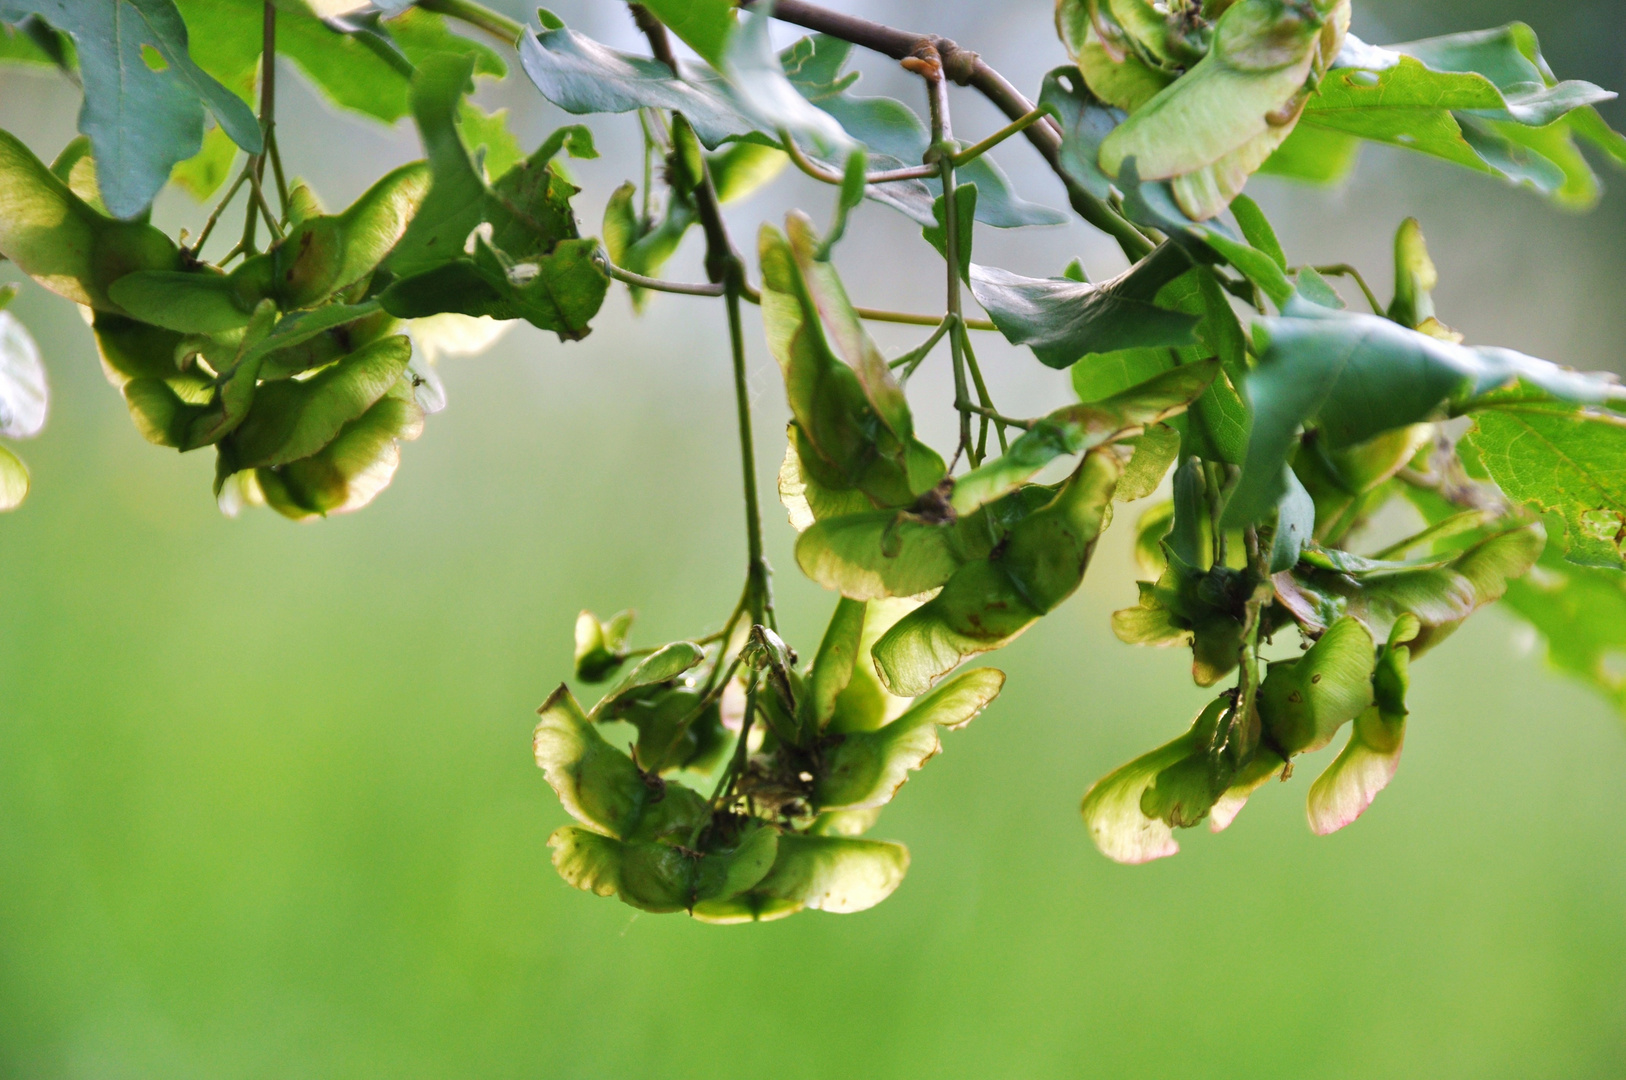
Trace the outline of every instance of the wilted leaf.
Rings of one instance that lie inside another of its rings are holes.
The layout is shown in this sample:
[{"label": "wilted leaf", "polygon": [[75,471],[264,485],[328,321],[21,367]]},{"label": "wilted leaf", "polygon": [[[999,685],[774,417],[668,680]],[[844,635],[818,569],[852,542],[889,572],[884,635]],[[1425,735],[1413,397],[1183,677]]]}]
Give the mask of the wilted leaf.
[{"label": "wilted leaf", "polygon": [[970,290],[1010,342],[1029,345],[1040,361],[1051,367],[1066,368],[1086,355],[1132,349],[1191,345],[1197,317],[1159,307],[1153,302],[1161,289],[1190,268],[1187,256],[1175,245],[1165,245],[1119,277],[1098,286],[1059,278],[1046,280],[1027,278],[993,267],[970,265]]},{"label": "wilted leaf", "polygon": [[906,403],[879,354],[848,305],[831,268],[814,257],[819,241],[810,220],[794,213],[787,218],[788,237],[765,225],[759,243],[763,277],[762,308],[770,350],[782,368],[795,429],[794,438],[801,473],[828,491],[859,489],[881,506],[906,506],[937,485],[946,472],[940,456],[914,438]]}]

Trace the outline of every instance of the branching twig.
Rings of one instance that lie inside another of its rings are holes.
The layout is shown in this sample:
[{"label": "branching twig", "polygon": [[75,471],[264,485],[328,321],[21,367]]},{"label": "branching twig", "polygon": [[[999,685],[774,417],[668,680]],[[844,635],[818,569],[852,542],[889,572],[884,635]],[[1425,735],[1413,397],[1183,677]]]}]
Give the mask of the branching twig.
[{"label": "branching twig", "polygon": [[[774,18],[853,43],[900,61],[930,48],[938,55],[946,76],[957,84],[974,88],[1012,120],[1020,120],[1034,111],[1034,104],[975,53],[946,38],[897,29],[860,18],[831,11],[802,0],[778,0],[773,9]],[[1056,125],[1047,121],[1032,123],[1022,131],[1066,186],[1071,204],[1086,221],[1114,237],[1132,263],[1151,252],[1154,244],[1135,226],[1105,202],[1095,197],[1067,176],[1060,163],[1061,134]],[[741,0],[741,7],[751,7],[756,0]]]},{"label": "branching twig", "polygon": [[[782,147],[798,170],[814,179],[833,186],[841,186],[844,181],[843,175],[822,167],[806,156],[788,132],[781,132]],[[913,179],[922,179],[935,175],[938,171],[936,166],[923,165],[866,174],[865,185],[874,185]]]}]

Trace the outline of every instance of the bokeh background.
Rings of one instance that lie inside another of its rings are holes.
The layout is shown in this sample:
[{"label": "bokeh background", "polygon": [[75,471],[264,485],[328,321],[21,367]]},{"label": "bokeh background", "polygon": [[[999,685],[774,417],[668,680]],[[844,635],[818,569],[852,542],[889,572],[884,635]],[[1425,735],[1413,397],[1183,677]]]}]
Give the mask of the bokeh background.
[{"label": "bokeh background", "polygon": [[[228,521],[210,500],[211,460],[145,445],[98,369],[89,333],[71,306],[30,286],[15,304],[45,349],[56,400],[46,435],[22,449],[36,488],[0,526],[0,1075],[22,1078],[583,1077],[1621,1077],[1626,1056],[1626,726],[1595,697],[1544,669],[1540,645],[1492,610],[1416,668],[1405,768],[1364,819],[1331,839],[1307,833],[1301,782],[1265,789],[1224,836],[1190,832],[1180,857],[1143,868],[1116,867],[1093,851],[1077,815],[1079,795],[1101,773],[1181,730],[1202,701],[1179,656],[1117,644],[1107,617],[1135,597],[1125,526],[1110,534],[1081,593],[994,661],[1011,673],[1007,693],[907,787],[875,833],[910,845],[915,864],[896,896],[872,912],[724,929],[647,914],[567,888],[550,868],[545,838],[565,817],[529,757],[532,710],[569,670],[574,613],[637,607],[641,642],[702,633],[722,621],[738,591],[743,543],[725,328],[719,306],[664,296],[640,322],[615,294],[587,342],[569,345],[522,327],[484,358],[442,362],[451,404],[410,447],[394,485],[361,514],[299,527],[262,510]],[[1626,328],[1626,175],[1587,218],[1421,157],[1368,148],[1355,181],[1337,193],[1255,182],[1295,261],[1356,261],[1386,292],[1391,231],[1406,214],[1422,218],[1442,273],[1441,316],[1470,335],[1584,368],[1621,368]],[[1559,73],[1626,90],[1626,4],[1621,0],[1365,1],[1355,31],[1379,43],[1527,18]],[[292,168],[341,206],[387,167],[417,155],[415,134],[333,114],[290,77],[278,112]],[[1029,88],[1061,58],[1046,3],[840,3],[834,6],[957,37]],[[749,312],[759,462],[782,615],[792,641],[815,643],[832,600],[798,576],[772,488],[784,411],[778,377]],[[939,274],[909,223],[871,205],[837,258],[855,294],[872,304],[931,310]],[[49,157],[72,136],[78,96],[59,78],[0,72],[0,122]],[[1078,254],[1098,276],[1122,263],[1083,225],[1009,234],[978,231],[979,259],[1040,276]],[[984,337],[986,364],[1000,406],[1029,415],[1065,400],[1065,378]],[[604,158],[575,164],[589,230],[614,184],[639,173],[636,125],[594,119]],[[793,204],[827,215],[831,196],[790,176],[731,213],[741,237]],[[621,3],[558,0],[559,14],[594,37],[635,46]],[[483,95],[510,106],[529,146],[563,119],[521,79]],[[1015,143],[998,153],[1027,197],[1062,206],[1059,186]],[[942,372],[922,373],[916,409],[940,445],[953,426]],[[966,97],[956,116],[961,135],[993,129],[992,110]],[[182,196],[165,196],[158,220],[196,228],[203,213]],[[866,60],[866,87],[914,97],[905,78]],[[888,349],[906,348],[914,332],[879,329]],[[692,246],[669,274],[700,273]]]}]

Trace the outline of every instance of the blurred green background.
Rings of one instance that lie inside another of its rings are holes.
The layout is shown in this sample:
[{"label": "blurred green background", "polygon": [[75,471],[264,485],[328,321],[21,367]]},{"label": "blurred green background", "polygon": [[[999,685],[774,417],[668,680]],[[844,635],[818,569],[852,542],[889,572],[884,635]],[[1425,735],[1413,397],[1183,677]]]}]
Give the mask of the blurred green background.
[{"label": "blurred green background", "polygon": [[[1263,790],[1225,836],[1187,832],[1180,857],[1139,869],[1112,865],[1092,849],[1076,809],[1096,776],[1181,730],[1202,701],[1179,655],[1120,646],[1106,620],[1135,596],[1125,526],[1112,532],[1079,596],[994,661],[1011,675],[1006,695],[910,784],[874,833],[909,844],[914,867],[895,897],[871,912],[724,929],[649,915],[569,889],[552,872],[544,840],[566,818],[529,758],[532,710],[568,670],[575,611],[638,608],[640,642],[705,632],[736,598],[744,555],[725,329],[719,307],[666,296],[635,322],[624,294],[611,297],[591,339],[571,346],[522,328],[484,358],[442,362],[452,403],[406,451],[396,483],[360,514],[299,527],[262,510],[225,520],[208,495],[213,461],[145,445],[98,369],[89,333],[71,306],[30,286],[15,305],[45,349],[56,400],[46,435],[20,449],[33,469],[35,492],[0,530],[0,1075],[23,1078],[484,1077],[1621,1077],[1626,1063],[1626,728],[1598,699],[1543,669],[1540,647],[1493,610],[1416,668],[1411,731],[1400,777],[1358,824],[1326,840],[1309,835],[1301,806],[1308,779]],[[1368,149],[1355,182],[1335,193],[1255,183],[1295,260],[1351,259],[1387,288],[1389,236],[1403,215],[1422,217],[1442,273],[1441,316],[1470,335],[1584,368],[1620,367],[1626,328],[1626,175],[1591,217],[1564,216],[1525,194],[1420,158]],[[1356,31],[1379,43],[1526,17],[1561,74],[1626,89],[1626,7],[1621,1],[1386,3],[1357,6]],[[333,115],[295,85],[279,110],[292,163],[335,206],[416,149],[415,135]],[[1061,58],[1045,3],[848,3],[838,7],[955,36],[1028,87]],[[781,387],[752,321],[751,362],[770,541],[787,636],[809,648],[832,604],[796,572],[771,483],[781,451]],[[927,250],[904,220],[867,206],[837,261],[863,302],[930,310],[938,272],[908,278]],[[0,73],[0,122],[49,157],[72,136],[78,96],[60,79]],[[1118,268],[1111,248],[1080,227],[978,236],[980,260],[1043,275],[1081,254],[1095,275]],[[1066,378],[989,341],[986,361],[1000,406],[1021,415],[1062,401]],[[635,125],[595,121],[604,159],[576,164],[589,231],[613,185],[637,173]],[[831,196],[789,177],[732,214],[743,237],[793,203],[826,215]],[[611,42],[634,43],[621,3],[560,3],[569,23]],[[529,145],[562,120],[516,80],[486,97],[512,106]],[[1059,187],[1015,144],[1000,155],[1027,196],[1060,205]],[[939,373],[921,378],[927,435],[948,442],[947,391]],[[203,213],[180,196],[165,196],[159,221],[196,228]],[[962,135],[992,128],[992,112],[967,100],[956,118]],[[866,63],[869,86],[914,92],[883,64]],[[670,276],[698,275],[698,252],[687,250]],[[882,331],[889,350],[915,335]]]}]

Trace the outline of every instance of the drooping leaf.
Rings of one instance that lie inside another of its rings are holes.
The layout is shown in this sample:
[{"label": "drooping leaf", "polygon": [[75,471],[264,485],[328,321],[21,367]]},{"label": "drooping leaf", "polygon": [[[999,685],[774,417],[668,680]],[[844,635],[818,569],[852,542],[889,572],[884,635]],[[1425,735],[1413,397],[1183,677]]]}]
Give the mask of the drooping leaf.
[{"label": "drooping leaf", "polygon": [[386,265],[399,278],[380,298],[385,309],[403,318],[417,318],[449,311],[501,319],[523,318],[568,340],[585,336],[609,286],[594,260],[597,242],[579,239],[569,201],[576,189],[557,174],[551,160],[562,150],[593,156],[591,140],[570,127],[556,132],[531,156],[489,186],[469,157],[456,126],[457,107],[474,66],[470,59],[439,56],[426,59],[414,80],[413,109],[434,171],[431,188]]},{"label": "drooping leaf", "polygon": [[[1584,208],[1597,201],[1600,184],[1576,146],[1576,137],[1607,144],[1612,133],[1598,118],[1591,104],[1614,96],[1586,82],[1558,81],[1542,57],[1533,31],[1517,22],[1497,29],[1449,35],[1380,49],[1360,43],[1340,58],[1346,69],[1330,75],[1309,102],[1293,142],[1302,142],[1296,160],[1313,163],[1316,155],[1300,137],[1316,132],[1322,157],[1339,163],[1313,176],[1314,168],[1298,168],[1304,178],[1325,182],[1342,178],[1353,159],[1360,137],[1433,154],[1474,170],[1500,175],[1514,183],[1527,185],[1567,207]],[[1294,173],[1294,161],[1272,171]]]},{"label": "drooping leaf", "polygon": [[1476,75],[1433,71],[1413,57],[1401,57],[1393,67],[1380,73],[1348,69],[1330,73],[1305,108],[1302,123],[1428,153],[1478,171],[1489,172],[1489,168],[1463,139],[1452,110],[1498,110],[1504,107],[1501,94],[1490,81]]},{"label": "drooping leaf", "polygon": [[1314,537],[1316,521],[1316,504],[1294,473],[1289,468],[1284,475],[1285,492],[1277,509],[1277,519],[1268,568],[1272,574],[1292,569],[1298,563],[1303,547]]},{"label": "drooping leaf", "polygon": [[1042,363],[1055,368],[1067,368],[1085,355],[1141,348],[1177,347],[1192,344],[1197,317],[1159,307],[1153,302],[1161,289],[1189,269],[1189,258],[1175,245],[1165,245],[1124,274],[1099,286],[1062,279],[1030,279],[993,267],[970,265],[971,292],[1011,343],[1029,345]]},{"label": "drooping leaf", "polygon": [[203,267],[187,271],[139,271],[122,276],[107,288],[110,298],[136,319],[184,333],[219,334],[246,326],[260,301],[271,299],[284,311],[310,307],[367,279],[402,238],[424,198],[429,178],[428,168],[419,163],[400,167],[383,176],[341,215],[307,215],[265,253],[249,258],[228,276]]},{"label": "drooping leaf", "polygon": [[519,44],[522,67],[546,99],[573,114],[622,113],[645,107],[681,112],[707,148],[715,148],[725,141],[755,134],[758,126],[724,95],[718,83],[701,79],[698,72],[684,71],[680,77],[658,60],[618,52],[567,28],[523,35]]},{"label": "drooping leaf", "polygon": [[601,896],[615,895],[630,905],[649,912],[672,912],[728,902],[759,883],[775,862],[779,840],[778,830],[761,825],[748,828],[733,845],[716,851],[690,852],[670,843],[646,841],[629,842],[574,826],[560,827],[550,838],[554,864],[561,876],[572,885]]},{"label": "drooping leaf", "polygon": [[869,341],[840,288],[832,268],[814,257],[820,242],[810,219],[794,213],[788,217],[786,235],[765,225],[758,240],[763,271],[762,308],[770,350],[784,373],[800,470],[828,491],[858,490],[880,506],[906,506],[937,485],[947,471],[940,457],[913,437],[907,406],[876,347]]},{"label": "drooping leaf", "polygon": [[1426,420],[1449,401],[1465,401],[1520,378],[1561,400],[1595,404],[1626,397],[1626,391],[1604,378],[1579,374],[1511,350],[1487,347],[1472,348],[1437,339],[1375,316],[1332,311],[1295,301],[1282,317],[1259,319],[1258,332],[1269,341],[1245,385],[1253,416],[1244,470],[1225,510],[1226,523],[1236,527],[1261,519],[1283,495],[1283,467],[1299,427],[1314,422],[1333,447],[1353,445],[1382,432]]},{"label": "drooping leaf", "polygon": [[114,217],[130,219],[146,209],[177,163],[197,154],[202,144],[204,112],[210,112],[238,145],[253,153],[263,149],[259,124],[244,101],[193,63],[188,47],[188,30],[172,0],[0,0],[0,21],[16,23],[36,14],[75,40],[85,96],[79,129],[90,138],[102,168],[103,199]]},{"label": "drooping leaf", "polygon": [[1288,267],[1287,259],[1274,229],[1256,202],[1244,195],[1236,197],[1232,202],[1231,208],[1244,237],[1252,247],[1267,254],[1285,273]]},{"label": "drooping leaf", "polygon": [[[1092,95],[1079,68],[1061,67],[1048,72],[1043,82],[1039,104],[1054,109],[1062,130],[1062,140],[1058,158],[1063,179],[1097,199],[1108,199],[1114,181],[1102,171],[1099,162],[1100,144],[1124,120],[1125,111],[1101,103],[1113,99]],[[1150,97],[1167,84],[1160,82]],[[1058,20],[1062,8],[1058,4]]]},{"label": "drooping leaf", "polygon": [[[791,84],[779,55],[773,49],[769,38],[770,8],[752,12],[728,38],[720,56],[713,59],[739,108],[756,123],[757,130],[773,135],[785,134],[823,156],[845,161],[855,143],[835,117],[815,106]],[[705,3],[730,5],[727,0],[700,0]]]},{"label": "drooping leaf", "polygon": [[1564,548],[1569,561],[1583,565],[1626,569],[1626,418],[1607,413],[1539,403],[1493,407],[1475,414],[1475,427],[1467,437],[1490,476],[1508,497],[1542,512],[1553,511],[1562,516],[1565,524]]},{"label": "drooping leaf", "polygon": [[1395,564],[1370,570],[1334,571],[1303,564],[1292,572],[1274,576],[1277,599],[1307,631],[1318,634],[1347,615],[1361,622],[1374,639],[1387,638],[1400,618],[1414,615],[1422,628],[1410,646],[1413,660],[1448,636],[1474,611],[1501,598],[1511,583],[1529,572],[1542,551],[1546,539],[1540,525],[1532,524],[1496,532],[1454,555],[1445,566]]},{"label": "drooping leaf", "polygon": [[781,503],[785,509],[789,523],[800,533],[819,520],[872,510],[874,505],[862,491],[854,488],[827,488],[813,475],[803,468],[797,446],[800,430],[794,422],[789,426],[787,450],[781,464],[777,486]]},{"label": "drooping leaf", "polygon": [[1118,768],[1092,785],[1083,798],[1081,812],[1092,840],[1103,854],[1119,863],[1137,865],[1176,854],[1180,850],[1171,826],[1159,818],[1150,817],[1142,811],[1142,797],[1164,770],[1188,758],[1199,746],[1195,732],[1188,733]]},{"label": "drooping leaf", "polygon": [[297,520],[355,511],[369,504],[391,481],[400,461],[399,443],[416,439],[423,427],[423,410],[413,399],[410,385],[405,379],[363,414],[343,427],[333,441],[312,456],[275,467],[256,469],[253,476],[267,503],[284,516]]},{"label": "drooping leaf", "polygon": [[886,598],[866,601],[864,622],[851,679],[835,700],[834,711],[825,726],[827,735],[876,730],[900,716],[908,708],[912,698],[891,694],[881,682],[872,659],[874,644],[902,618],[921,605],[916,598]]},{"label": "drooping leaf", "polygon": [[1197,261],[1208,262],[1208,252],[1231,265],[1280,308],[1295,295],[1295,289],[1273,257],[1238,238],[1219,221],[1193,219],[1178,204],[1169,182],[1140,179],[1136,159],[1130,158],[1125,161],[1114,183],[1124,192],[1124,211],[1132,221],[1161,230],[1176,242],[1195,249]]},{"label": "drooping leaf", "polygon": [[961,516],[945,513],[943,507],[929,507],[922,511],[868,510],[818,521],[805,531],[796,546],[797,563],[810,578],[853,599],[870,600],[886,597],[920,595],[946,583],[961,566],[986,558],[1018,522],[1052,499],[1052,490],[1032,485],[993,500]]},{"label": "drooping leaf", "polygon": [[536,761],[568,813],[595,832],[619,839],[658,840],[668,836],[684,836],[709,813],[704,800],[695,792],[679,784],[650,783],[628,756],[605,741],[566,687],[560,685],[539,710],[540,719],[533,738]]},{"label": "drooping leaf", "polygon": [[914,702],[901,716],[875,731],[861,731],[844,735],[836,746],[828,752],[814,788],[814,797],[821,808],[853,810],[881,807],[891,800],[913,770],[918,770],[942,749],[938,728],[957,729],[969,723],[997,696],[1005,681],[1003,672],[985,667],[958,675]]},{"label": "drooping leaf", "polygon": [[400,381],[411,358],[411,341],[404,335],[394,335],[366,345],[306,380],[282,379],[260,386],[243,421],[220,444],[220,453],[229,471],[281,465],[314,455],[336,438],[343,427],[362,416]]},{"label": "drooping leaf", "polygon": [[835,712],[837,700],[851,683],[859,656],[866,612],[866,603],[841,597],[808,673],[806,692],[799,701],[801,730],[805,736],[815,736],[829,723]]},{"label": "drooping leaf", "polygon": [[591,720],[612,718],[617,703],[643,689],[671,681],[699,664],[705,657],[704,649],[688,641],[680,641],[661,647],[642,660],[630,671],[596,704],[588,715]]},{"label": "drooping leaf", "polygon": [[1131,458],[1126,464],[1114,497],[1116,502],[1133,502],[1153,495],[1179,456],[1181,434],[1166,424],[1148,425],[1141,436],[1124,441],[1134,447]]}]

